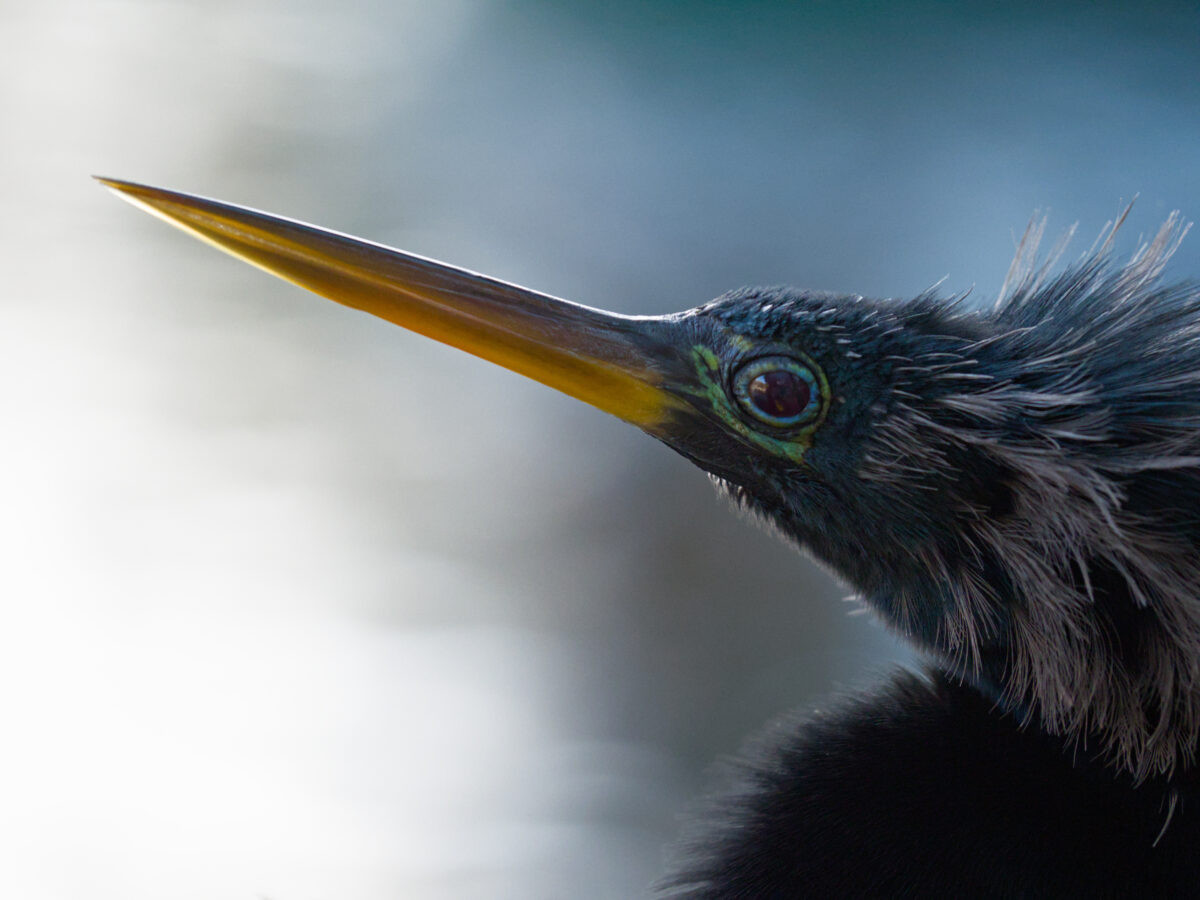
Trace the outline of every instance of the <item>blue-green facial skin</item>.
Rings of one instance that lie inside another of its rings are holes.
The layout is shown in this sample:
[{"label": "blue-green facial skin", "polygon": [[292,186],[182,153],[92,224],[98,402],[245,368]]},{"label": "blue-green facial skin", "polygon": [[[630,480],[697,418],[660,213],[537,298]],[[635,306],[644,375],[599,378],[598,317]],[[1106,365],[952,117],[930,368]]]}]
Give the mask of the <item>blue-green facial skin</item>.
[{"label": "blue-green facial skin", "polygon": [[[786,509],[810,519],[816,529],[824,511],[837,507],[840,515],[855,516],[853,498],[861,494],[858,475],[873,425],[886,411],[895,356],[904,350],[881,332],[877,320],[888,302],[783,289],[749,288],[729,293],[701,307],[679,315],[673,326],[682,382],[675,387],[704,422],[684,422],[661,436],[666,442],[705,470],[776,510]],[[811,372],[818,400],[816,411],[793,427],[781,427],[764,420],[739,402],[735,388],[737,376],[748,364],[769,358],[782,358]]]},{"label": "blue-green facial skin", "polygon": [[[787,347],[781,352],[770,352],[771,346],[760,347],[751,339],[735,334],[727,336],[729,344],[746,354],[731,365],[725,365],[720,357],[707,345],[698,344],[691,347],[691,358],[699,387],[692,390],[697,398],[707,402],[715,416],[729,431],[756,448],[800,466],[804,464],[804,454],[812,445],[814,436],[823,422],[831,400],[830,387],[822,369],[804,353]],[[812,374],[816,386],[815,413],[793,427],[775,427],[749,414],[738,400],[732,387],[733,376],[744,366],[760,358],[781,358],[799,363]]]}]

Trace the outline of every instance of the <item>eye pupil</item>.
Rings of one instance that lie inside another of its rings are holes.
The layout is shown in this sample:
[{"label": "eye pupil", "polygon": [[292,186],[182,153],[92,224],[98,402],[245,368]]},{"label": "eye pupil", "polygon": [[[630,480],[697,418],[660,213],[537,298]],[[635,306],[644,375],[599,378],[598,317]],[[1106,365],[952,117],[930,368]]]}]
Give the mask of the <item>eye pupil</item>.
[{"label": "eye pupil", "polygon": [[782,369],[759,373],[746,386],[747,393],[754,406],[766,416],[779,419],[793,419],[799,417],[810,406],[812,389],[807,381],[794,372]]}]

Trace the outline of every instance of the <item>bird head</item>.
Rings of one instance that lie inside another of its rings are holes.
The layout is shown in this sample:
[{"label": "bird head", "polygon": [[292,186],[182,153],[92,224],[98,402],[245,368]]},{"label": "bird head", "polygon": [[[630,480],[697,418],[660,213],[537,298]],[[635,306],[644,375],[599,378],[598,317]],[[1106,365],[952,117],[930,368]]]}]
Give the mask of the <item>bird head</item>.
[{"label": "bird head", "polygon": [[[443,264],[263,213],[183,194],[105,179],[116,192],[160,217],[282,278],[530,376],[638,426],[708,472],[736,502],[837,572],[889,625],[1014,714],[1141,778],[1194,762],[1200,713],[1200,292],[1194,286],[1160,287],[1161,268],[1182,233],[1175,218],[1125,266],[1111,264],[1108,244],[1053,278],[1046,266],[1024,265],[993,309],[983,310],[933,295],[883,300],[773,288],[740,289],[687,312],[655,317],[622,316],[583,307]],[[1033,259],[1034,234],[1018,259]]]}]

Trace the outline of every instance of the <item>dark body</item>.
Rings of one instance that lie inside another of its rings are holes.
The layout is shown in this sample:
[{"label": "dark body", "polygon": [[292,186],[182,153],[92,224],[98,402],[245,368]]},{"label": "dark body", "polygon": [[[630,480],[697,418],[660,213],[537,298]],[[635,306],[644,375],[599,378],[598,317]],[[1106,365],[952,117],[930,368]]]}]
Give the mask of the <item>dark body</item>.
[{"label": "dark body", "polygon": [[[1200,290],[1193,284],[1163,287],[1157,282],[1173,236],[1168,229],[1123,268],[1110,266],[1102,251],[1050,280],[1033,270],[993,310],[971,314],[935,298],[874,304],[845,298],[827,301],[852,353],[841,372],[814,326],[803,341],[834,383],[847,384],[846,415],[831,414],[804,458],[809,467],[795,482],[765,473],[724,486],[737,502],[841,574],[870,609],[934,660],[928,677],[907,676],[818,717],[780,727],[741,766],[742,787],[717,804],[664,888],[668,895],[695,898],[1200,898],[1200,389]],[[753,291],[715,302],[712,314],[748,332],[753,315],[803,307],[814,322],[821,300],[813,295]],[[856,309],[883,320],[874,337]]]},{"label": "dark body", "polygon": [[936,672],[927,677],[904,673],[869,698],[857,698],[807,721],[781,721],[740,766],[741,787],[709,813],[665,895],[709,900],[745,898],[1200,898],[1200,785],[1195,773],[1140,784],[1035,728],[1024,728],[975,690]]}]

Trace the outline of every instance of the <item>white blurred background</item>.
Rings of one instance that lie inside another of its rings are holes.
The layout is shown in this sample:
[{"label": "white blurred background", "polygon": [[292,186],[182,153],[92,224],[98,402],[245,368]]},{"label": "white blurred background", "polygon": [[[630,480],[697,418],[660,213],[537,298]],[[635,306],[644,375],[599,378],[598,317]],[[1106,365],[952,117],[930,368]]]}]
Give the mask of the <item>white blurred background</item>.
[{"label": "white blurred background", "polygon": [[[0,0],[0,324],[0,896],[11,898],[357,900],[392,898],[628,898],[646,893],[687,808],[712,783],[705,770],[773,716],[878,677],[906,653],[805,561],[726,511],[697,471],[636,431],[530,382],[267,278],[122,205],[88,179],[91,172],[209,194],[380,240],[582,302],[632,314],[685,309],[741,283],[786,283],[879,295],[915,293],[948,274],[944,290],[995,294],[1019,232],[1035,207],[1050,210],[1052,232],[1080,221],[1081,246],[1136,192],[1124,250],[1176,208],[1200,216],[1200,15],[1192,4],[1140,7],[942,4],[500,3],[285,0]],[[1200,240],[1189,239],[1172,265],[1173,276],[1200,276]]]}]

